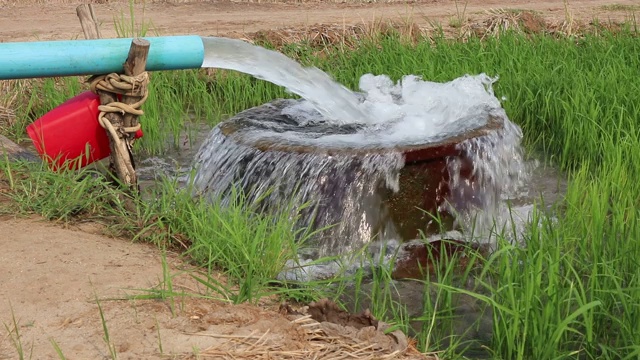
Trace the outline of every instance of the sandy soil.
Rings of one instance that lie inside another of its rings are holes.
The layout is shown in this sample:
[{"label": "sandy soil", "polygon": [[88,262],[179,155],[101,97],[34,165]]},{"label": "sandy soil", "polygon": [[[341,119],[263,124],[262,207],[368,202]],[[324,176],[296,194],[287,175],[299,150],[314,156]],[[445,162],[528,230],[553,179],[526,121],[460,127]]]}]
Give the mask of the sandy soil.
[{"label": "sandy soil", "polygon": [[[301,351],[294,358],[303,358],[319,348],[313,337],[291,318],[279,313],[276,306],[233,306],[220,302],[192,299],[178,300],[173,311],[166,301],[112,300],[137,293],[134,289],[151,289],[162,281],[161,253],[148,245],[130,243],[129,239],[113,239],[99,235],[99,229],[90,225],[69,229],[37,219],[19,219],[4,217],[0,222],[0,359],[17,359],[15,319],[25,353],[35,359],[58,358],[51,341],[56,341],[67,359],[93,359],[110,358],[96,299],[100,298],[111,340],[120,359],[189,358],[198,352],[202,358],[225,358],[221,349],[232,355],[236,350],[247,356],[261,358],[256,349]],[[322,23],[352,25],[383,18],[399,20],[408,19],[425,26],[433,21],[447,25],[450,20],[461,15],[463,4],[457,10],[454,0],[435,0],[406,3],[271,3],[265,4],[209,1],[189,3],[156,2],[145,5],[145,18],[152,20],[155,29],[162,35],[192,34],[242,37],[251,32],[282,27],[301,27]],[[75,12],[76,4],[52,0],[44,4],[32,4],[37,1],[0,1],[0,42],[82,38]],[[587,22],[594,18],[620,20],[628,16],[628,9],[638,4],[637,0],[592,0],[570,1],[567,9],[562,0],[468,0],[464,15],[479,21],[486,15],[484,11],[493,8],[513,8],[534,10],[550,21],[561,21],[569,16]],[[128,11],[126,3],[107,0],[95,5],[97,15],[103,22],[103,37],[113,36],[112,19]],[[174,278],[175,286],[189,292],[200,291],[187,275]],[[173,272],[182,271],[186,266],[178,256],[170,254],[167,258]],[[325,353],[324,358],[332,358],[336,353]],[[607,5],[621,4],[612,11]],[[136,5],[139,14],[143,5]]]},{"label": "sandy soil", "polygon": [[[375,19],[410,20],[421,26],[426,26],[434,22],[447,26],[451,20],[466,17],[478,22],[487,17],[486,11],[492,9],[520,9],[533,10],[549,21],[562,21],[569,18],[586,22],[598,18],[602,20],[621,20],[628,16],[631,9],[639,7],[637,0],[590,0],[568,1],[568,6],[561,0],[471,0],[459,1],[449,0],[424,0],[405,3],[394,2],[388,3],[344,3],[322,2],[260,3],[216,1],[200,2],[155,2],[144,5],[136,4],[136,12],[139,20],[143,18],[151,21],[155,30],[162,35],[198,34],[203,36],[220,35],[239,37],[255,31],[283,27],[302,27],[322,23],[351,25],[369,23]],[[48,4],[29,5],[30,0],[6,1],[0,13],[0,41],[24,41],[83,38],[75,10],[76,4],[61,4],[56,0],[44,1]],[[103,37],[115,36],[113,20],[129,13],[127,2],[106,0],[94,5],[97,16],[102,23]]]},{"label": "sandy soil", "polygon": [[[99,227],[89,223],[74,229],[65,229],[40,219],[5,219],[0,222],[0,281],[0,359],[15,359],[19,357],[17,347],[22,346],[25,358],[42,359],[59,359],[53,344],[54,341],[67,359],[111,359],[98,303],[102,309],[110,341],[119,359],[250,358],[263,359],[268,351],[272,359],[303,359],[325,354],[324,358],[334,358],[346,350],[328,342],[329,336],[338,336],[351,345],[379,345],[381,354],[407,349],[406,339],[385,335],[371,327],[358,330],[348,326],[322,324],[287,312],[278,311],[278,304],[246,305],[232,305],[225,302],[178,296],[174,301],[150,300],[132,300],[133,295],[149,294],[148,290],[163,288],[162,256],[157,249],[145,244],[135,244],[123,239],[113,239],[91,233],[99,231]],[[173,291],[191,294],[205,294],[189,276],[198,270],[187,267],[174,253],[165,256],[171,270]],[[392,358],[421,359],[426,357],[414,352],[399,354]]]}]

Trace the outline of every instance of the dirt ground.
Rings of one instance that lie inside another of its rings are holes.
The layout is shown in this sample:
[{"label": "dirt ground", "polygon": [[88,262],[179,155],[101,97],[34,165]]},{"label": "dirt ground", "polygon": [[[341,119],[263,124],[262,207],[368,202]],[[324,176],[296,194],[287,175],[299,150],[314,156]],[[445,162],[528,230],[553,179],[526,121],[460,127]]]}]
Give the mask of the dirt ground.
[{"label": "dirt ground", "polygon": [[[38,219],[0,217],[0,355],[0,359],[18,359],[17,345],[22,345],[26,358],[41,359],[58,358],[53,343],[57,344],[67,359],[96,359],[111,358],[96,298],[100,300],[110,339],[119,359],[196,358],[265,358],[268,350],[273,358],[305,358],[311,354],[328,359],[338,357],[336,349],[328,350],[315,336],[304,323],[278,312],[277,304],[235,306],[220,302],[193,299],[177,300],[172,309],[171,302],[147,300],[112,300],[141,292],[133,289],[152,289],[162,282],[162,256],[158,250],[147,245],[102,236],[97,227],[89,225],[67,228]],[[548,21],[578,20],[588,22],[595,18],[602,20],[624,20],[632,9],[638,10],[638,0],[588,0],[564,2],[560,0],[472,0],[464,1],[429,1],[370,3],[299,2],[281,3],[255,3],[212,1],[148,2],[144,7],[144,16],[160,35],[198,34],[239,37],[260,30],[328,24],[349,25],[368,23],[378,19],[411,20],[419,26],[426,26],[435,22],[447,26],[461,16],[481,22],[486,10],[500,8],[533,10]],[[0,0],[0,42],[82,38],[82,34],[75,12],[77,4],[68,1]],[[127,1],[101,0],[94,5],[105,37],[114,36],[112,19],[128,13]],[[173,279],[176,287],[187,292],[201,291],[186,274]],[[169,254],[167,260],[173,273],[190,271],[178,256]],[[351,335],[363,344],[381,342],[376,336]],[[398,355],[394,358],[420,358],[417,354]],[[141,15],[143,5],[137,4],[136,11]],[[345,336],[345,328],[338,335]],[[324,328],[325,335],[332,331]]]},{"label": "dirt ground", "polygon": [[[460,18],[469,18],[477,22],[488,16],[487,11],[493,9],[518,9],[533,10],[549,21],[579,20],[587,23],[597,17],[600,21],[622,20],[634,10],[640,10],[637,0],[582,0],[576,1],[546,0],[431,0],[400,2],[369,2],[293,1],[285,3],[212,1],[183,1],[148,1],[144,4],[135,5],[138,20],[152,21],[154,30],[161,35],[173,35],[194,34],[204,36],[225,36],[242,37],[247,33],[282,27],[302,27],[320,24],[356,25],[383,19],[389,20],[410,21],[422,26],[439,23],[446,27]],[[26,41],[83,38],[75,10],[78,2],[71,4],[62,0],[0,0],[0,41]],[[128,1],[94,0],[95,13],[102,24],[103,37],[115,36],[113,20],[129,13]]]},{"label": "dirt ground", "polygon": [[[34,218],[24,219],[4,218],[0,223],[0,281],[0,359],[20,359],[20,346],[25,359],[59,359],[54,342],[67,359],[112,359],[111,350],[105,339],[105,324],[109,341],[118,359],[278,359],[337,358],[369,345],[378,346],[380,354],[403,359],[423,359],[427,357],[414,351],[407,351],[407,339],[401,335],[385,335],[375,327],[356,329],[351,327],[317,322],[303,316],[281,311],[278,303],[232,305],[223,301],[206,300],[193,297],[175,297],[173,301],[159,299],[133,300],[134,295],[150,294],[150,290],[167,289],[163,284],[162,255],[152,246],[98,235],[100,227],[90,224],[66,229],[41,219]],[[173,291],[191,294],[205,294],[204,290],[188,274],[198,274],[173,253],[164,256],[169,266]]]}]

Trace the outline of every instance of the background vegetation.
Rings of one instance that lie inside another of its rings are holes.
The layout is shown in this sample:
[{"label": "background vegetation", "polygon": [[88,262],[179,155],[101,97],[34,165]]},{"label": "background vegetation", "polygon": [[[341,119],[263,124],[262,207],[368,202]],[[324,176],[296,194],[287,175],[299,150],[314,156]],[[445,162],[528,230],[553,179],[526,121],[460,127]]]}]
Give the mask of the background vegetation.
[{"label": "background vegetation", "polygon": [[[499,359],[628,359],[640,357],[640,181],[640,102],[636,101],[640,90],[640,43],[635,23],[623,27],[570,36],[537,33],[505,32],[496,36],[453,39],[442,36],[410,39],[394,31],[348,42],[313,44],[303,42],[284,45],[280,50],[306,64],[316,65],[353,89],[362,73],[388,74],[395,80],[406,74],[418,74],[431,81],[447,81],[465,74],[484,73],[501,76],[495,90],[511,119],[523,128],[527,150],[566,172],[569,182],[567,193],[553,213],[538,213],[519,247],[508,242],[505,234],[494,234],[499,248],[478,267],[474,259],[462,275],[454,275],[451,266],[428,276],[420,285],[436,296],[425,296],[423,313],[414,320],[397,300],[389,268],[377,268],[372,275],[361,272],[321,284],[285,284],[275,281],[276,275],[295,254],[301,244],[294,242],[290,219],[255,215],[240,199],[229,207],[203,205],[190,197],[189,189],[177,189],[169,182],[157,188],[150,202],[137,199],[134,213],[122,204],[122,195],[101,177],[89,171],[55,173],[31,164],[2,162],[0,179],[21,211],[40,213],[49,218],[67,221],[79,216],[119,220],[110,230],[165,247],[182,247],[195,262],[209,269],[223,269],[229,278],[226,284],[203,278],[218,295],[234,301],[251,301],[273,294],[304,300],[327,294],[337,299],[352,287],[361,288],[363,282],[374,282],[373,291],[354,293],[374,300],[356,299],[354,303],[374,303],[373,313],[409,332],[411,321],[422,320],[416,334],[421,350],[444,350],[443,358],[455,357],[469,345],[463,338],[453,338],[446,321],[455,307],[454,295],[465,294],[485,304],[493,319],[491,342],[484,344],[489,356]],[[172,150],[165,140],[192,121],[204,121],[212,125],[238,111],[287,95],[282,89],[242,74],[217,70],[155,72],[143,122],[146,133],[137,150],[150,155]],[[13,84],[17,96],[16,122],[7,132],[15,138],[23,138],[25,125],[85,87],[76,77]],[[458,286],[471,278],[475,286],[471,289]]]}]

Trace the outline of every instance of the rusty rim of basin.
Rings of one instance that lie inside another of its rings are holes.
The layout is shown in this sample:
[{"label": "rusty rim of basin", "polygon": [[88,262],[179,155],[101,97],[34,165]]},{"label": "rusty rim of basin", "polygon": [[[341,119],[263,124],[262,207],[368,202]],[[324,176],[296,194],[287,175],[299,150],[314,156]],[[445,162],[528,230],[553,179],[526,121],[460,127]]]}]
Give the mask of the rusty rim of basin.
[{"label": "rusty rim of basin", "polygon": [[[284,126],[281,132],[305,129],[294,123],[279,111],[283,108],[283,104],[291,104],[281,100],[246,110],[219,124],[219,128],[222,134],[236,142],[265,152],[272,151],[303,153],[320,153],[328,155],[352,154],[350,155],[380,153],[391,151],[398,151],[404,155],[406,163],[421,162],[451,156],[460,156],[460,151],[456,146],[467,140],[484,136],[503,128],[503,120],[498,116],[488,115],[486,123],[473,129],[467,130],[458,134],[427,143],[392,146],[375,145],[358,147],[346,145],[333,146],[326,144],[317,145],[282,142],[280,138],[265,136],[247,138],[242,131],[249,129],[258,131],[262,129],[274,131],[265,125],[269,123]],[[349,134],[354,133],[362,127],[357,125],[332,125],[323,127],[325,131],[337,134]],[[262,110],[269,105],[272,113],[266,113]]]}]

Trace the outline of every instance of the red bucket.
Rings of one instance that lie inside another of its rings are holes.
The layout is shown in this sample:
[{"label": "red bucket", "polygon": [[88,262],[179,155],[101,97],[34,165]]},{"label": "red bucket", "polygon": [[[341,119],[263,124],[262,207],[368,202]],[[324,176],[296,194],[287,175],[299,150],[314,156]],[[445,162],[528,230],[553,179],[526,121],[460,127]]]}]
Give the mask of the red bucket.
[{"label": "red bucket", "polygon": [[[38,119],[27,127],[27,133],[32,140],[39,154],[57,169],[64,167],[78,169],[109,156],[110,152],[109,140],[106,132],[99,123],[98,118],[99,113],[98,106],[100,105],[99,96],[88,90],[68,100]],[[137,137],[141,136],[141,132],[138,132]]]}]

